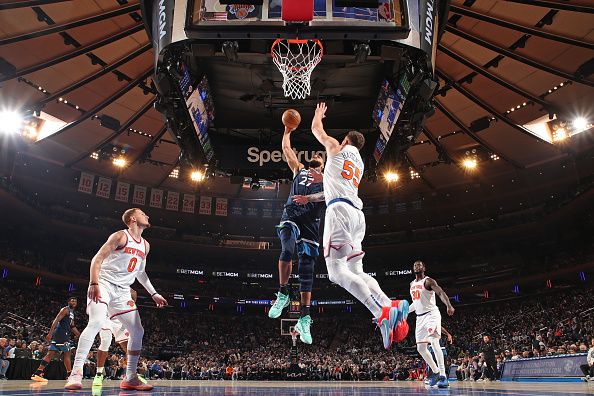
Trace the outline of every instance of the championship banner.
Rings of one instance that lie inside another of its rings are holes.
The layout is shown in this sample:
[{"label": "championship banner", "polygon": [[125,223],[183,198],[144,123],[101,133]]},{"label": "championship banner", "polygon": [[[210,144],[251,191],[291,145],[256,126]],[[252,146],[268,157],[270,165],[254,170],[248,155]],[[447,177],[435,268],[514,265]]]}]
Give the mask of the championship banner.
[{"label": "championship banner", "polygon": [[236,200],[232,200],[230,205],[231,209],[231,215],[234,216],[242,216],[243,214],[243,208],[242,201],[238,199],[234,199]]},{"label": "championship banner", "polygon": [[272,202],[268,201],[264,203],[262,209],[262,217],[265,218],[271,218],[273,214],[273,207]]},{"label": "championship banner", "polygon": [[195,195],[191,194],[184,194],[183,204],[182,208],[182,212],[189,213],[194,213],[195,211]]},{"label": "championship banner", "polygon": [[212,211],[212,197],[200,196],[200,201],[199,214],[204,215],[211,215]]},{"label": "championship banner", "polygon": [[134,191],[132,201],[133,204],[138,205],[145,205],[147,193],[147,189],[145,186],[135,185],[134,187]]},{"label": "championship banner", "polygon": [[216,198],[216,206],[215,215],[218,216],[227,216],[228,214],[228,203],[227,198]]},{"label": "championship banner", "polygon": [[178,211],[179,205],[179,193],[177,192],[168,191],[167,193],[166,206],[166,210]]},{"label": "championship banner", "polygon": [[128,202],[130,189],[130,184],[128,183],[118,181],[116,189],[115,200],[121,202]]},{"label": "championship banner", "polygon": [[151,207],[158,208],[162,208],[163,192],[163,190],[157,189],[151,189],[150,204]]},{"label": "championship banner", "polygon": [[254,217],[258,216],[258,208],[257,204],[253,201],[249,201],[248,204],[247,211],[246,215],[249,216]]},{"label": "championship banner", "polygon": [[96,196],[103,198],[108,199],[110,198],[112,181],[111,179],[103,177],[99,177],[96,194]]},{"label": "championship banner", "polygon": [[93,185],[95,176],[91,174],[85,172],[81,172],[81,173],[78,190],[80,192],[88,194],[92,194]]}]

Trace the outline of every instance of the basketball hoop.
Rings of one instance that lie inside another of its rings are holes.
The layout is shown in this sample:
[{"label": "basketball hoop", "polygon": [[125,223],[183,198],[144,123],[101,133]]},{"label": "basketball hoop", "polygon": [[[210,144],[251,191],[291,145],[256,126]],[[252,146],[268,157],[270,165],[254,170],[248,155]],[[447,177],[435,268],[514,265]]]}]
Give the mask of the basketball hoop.
[{"label": "basketball hoop", "polygon": [[321,41],[317,39],[312,40],[302,39],[276,39],[271,48],[271,53],[273,61],[283,76],[283,85],[284,95],[293,99],[304,99],[310,95],[311,90],[310,81],[313,70],[321,60],[323,56],[323,47]]}]

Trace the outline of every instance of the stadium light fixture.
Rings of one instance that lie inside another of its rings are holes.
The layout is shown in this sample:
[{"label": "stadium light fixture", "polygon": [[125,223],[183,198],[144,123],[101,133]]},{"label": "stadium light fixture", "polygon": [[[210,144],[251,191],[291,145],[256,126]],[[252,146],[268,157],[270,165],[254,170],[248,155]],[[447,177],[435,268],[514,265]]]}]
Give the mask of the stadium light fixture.
[{"label": "stadium light fixture", "polygon": [[576,132],[585,130],[586,129],[588,125],[588,121],[583,117],[576,117],[573,121],[573,127]]},{"label": "stadium light fixture", "polygon": [[474,158],[467,158],[463,160],[462,164],[466,169],[470,170],[474,170],[477,168],[478,164],[476,159]]},{"label": "stadium light fixture", "polygon": [[190,176],[191,180],[195,182],[200,182],[204,180],[204,173],[200,171],[193,171]]},{"label": "stadium light fixture", "polygon": [[384,174],[384,179],[385,179],[387,183],[393,183],[398,181],[399,179],[399,174],[395,172],[391,171],[389,171]]},{"label": "stadium light fixture", "polygon": [[121,168],[125,166],[127,162],[124,158],[120,157],[118,158],[114,158],[113,163],[116,166]]},{"label": "stadium light fixture", "polygon": [[12,110],[4,110],[0,112],[0,132],[7,133],[19,133],[23,126],[24,119],[20,113],[16,111]]}]

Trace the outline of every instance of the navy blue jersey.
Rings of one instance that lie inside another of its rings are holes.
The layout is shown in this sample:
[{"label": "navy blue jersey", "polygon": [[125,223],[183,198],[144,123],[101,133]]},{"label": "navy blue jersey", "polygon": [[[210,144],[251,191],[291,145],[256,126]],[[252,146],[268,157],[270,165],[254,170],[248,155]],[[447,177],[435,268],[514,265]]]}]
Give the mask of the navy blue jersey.
[{"label": "navy blue jersey", "polygon": [[52,341],[58,343],[62,343],[69,342],[71,338],[71,326],[74,321],[74,311],[67,307],[69,313],[66,315],[59,321],[57,326],[52,337]]},{"label": "navy blue jersey", "polygon": [[313,177],[307,169],[301,169],[295,176],[293,180],[289,196],[284,206],[281,222],[290,221],[296,224],[300,231],[300,238],[310,239],[312,241],[317,242],[319,238],[319,231],[320,215],[325,205],[324,202],[310,202],[305,205],[300,205],[293,202],[292,197],[295,195],[309,195],[318,193],[323,191],[323,183],[313,183]]}]

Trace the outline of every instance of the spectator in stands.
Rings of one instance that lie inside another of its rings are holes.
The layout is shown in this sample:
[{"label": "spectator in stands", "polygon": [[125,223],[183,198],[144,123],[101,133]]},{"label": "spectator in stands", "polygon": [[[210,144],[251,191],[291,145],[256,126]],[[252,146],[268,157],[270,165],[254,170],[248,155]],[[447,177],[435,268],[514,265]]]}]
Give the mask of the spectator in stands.
[{"label": "spectator in stands", "polygon": [[587,364],[584,364],[580,366],[580,368],[584,374],[585,376],[585,380],[587,381],[594,380],[594,336],[591,341],[591,345],[592,345],[588,352],[587,359]]},{"label": "spectator in stands", "polygon": [[8,369],[10,363],[7,359],[7,350],[6,352],[7,344],[7,339],[5,338],[0,338],[0,380],[5,380],[6,378],[6,373]]},{"label": "spectator in stands", "polygon": [[15,357],[14,352],[15,354],[16,344],[16,340],[14,339],[10,339],[8,345],[9,346],[6,346],[5,350],[7,358],[13,358]]}]

